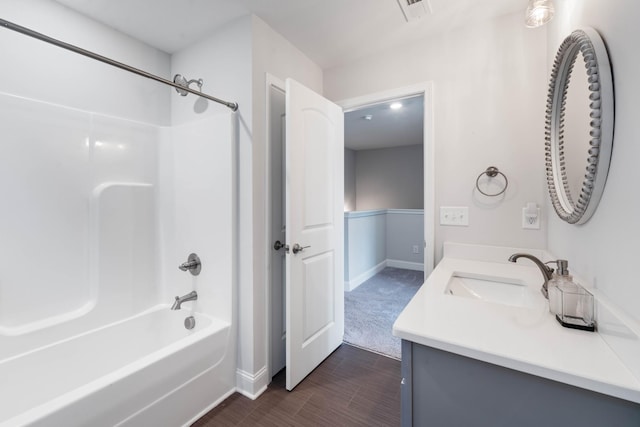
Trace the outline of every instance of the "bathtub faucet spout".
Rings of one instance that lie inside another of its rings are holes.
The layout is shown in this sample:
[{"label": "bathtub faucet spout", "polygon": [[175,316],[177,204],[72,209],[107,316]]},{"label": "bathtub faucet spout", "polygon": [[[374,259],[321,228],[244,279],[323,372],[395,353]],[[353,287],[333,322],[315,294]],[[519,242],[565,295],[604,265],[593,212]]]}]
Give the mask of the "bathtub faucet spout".
[{"label": "bathtub faucet spout", "polygon": [[177,296],[176,295],[175,300],[171,308],[171,310],[177,310],[181,309],[181,306],[183,302],[197,300],[198,296],[196,291],[193,291],[181,297]]}]

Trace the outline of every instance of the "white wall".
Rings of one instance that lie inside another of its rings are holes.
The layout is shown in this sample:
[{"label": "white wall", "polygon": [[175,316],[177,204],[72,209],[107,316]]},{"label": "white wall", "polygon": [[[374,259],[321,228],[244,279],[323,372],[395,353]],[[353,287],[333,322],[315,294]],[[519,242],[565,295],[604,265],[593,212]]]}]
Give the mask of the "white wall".
[{"label": "white wall", "polygon": [[605,3],[593,0],[563,0],[556,3],[556,18],[550,23],[547,62],[549,68],[561,42],[574,29],[584,26],[594,27],[600,34],[607,46],[613,73],[615,95],[615,124],[613,149],[608,178],[599,207],[589,222],[581,226],[569,225],[557,219],[552,209],[548,208],[549,224],[549,250],[557,256],[567,259],[573,269],[595,286],[636,322],[640,322],[640,286],[637,279],[637,267],[640,250],[637,243],[640,239],[640,227],[636,224],[640,203],[635,186],[640,180],[640,169],[637,164],[640,154],[637,120],[639,111],[637,100],[640,96],[638,77],[640,70],[640,59],[635,52],[640,33],[637,23],[640,18],[640,3],[621,0],[612,0]]},{"label": "white wall", "polygon": [[[325,96],[333,100],[342,100],[431,80],[434,86],[435,199],[435,206],[470,206],[470,227],[436,227],[436,260],[441,259],[442,241],[449,240],[460,242],[539,248],[546,247],[546,224],[538,231],[521,229],[521,210],[527,201],[545,205],[547,196],[543,186],[544,161],[544,115],[546,95],[546,30],[532,30],[524,28],[521,12],[512,15],[473,24],[420,40],[401,48],[384,52],[324,71]],[[474,194],[475,178],[490,165],[497,166],[507,174],[511,183],[504,199],[488,199]]]},{"label": "white wall", "polygon": [[[252,111],[251,72],[252,61],[251,54],[251,16],[245,16],[224,25],[202,40],[172,55],[171,60],[171,76],[179,73],[189,79],[203,79],[202,91],[221,99],[239,103],[239,108],[237,113],[240,124],[239,132],[241,149],[246,145],[250,147]],[[190,94],[184,97],[180,96],[172,88],[171,101],[172,124],[177,125],[230,111],[227,107]]]},{"label": "white wall", "polygon": [[[0,81],[0,91],[84,110],[160,125],[168,125],[170,120],[170,88],[161,84],[3,28],[0,32],[0,49],[3,53],[2,77]],[[0,15],[4,19],[144,70],[169,79],[170,69],[170,59],[169,55],[68,9],[50,0],[3,0],[0,4]]]},{"label": "white wall", "polygon": [[356,209],[356,196],[357,198],[356,190],[356,151],[351,149],[345,148],[344,153],[344,211],[352,211]]},{"label": "white wall", "polygon": [[397,209],[424,209],[424,155],[422,144],[409,146],[356,151],[356,210],[385,209],[390,208]]}]

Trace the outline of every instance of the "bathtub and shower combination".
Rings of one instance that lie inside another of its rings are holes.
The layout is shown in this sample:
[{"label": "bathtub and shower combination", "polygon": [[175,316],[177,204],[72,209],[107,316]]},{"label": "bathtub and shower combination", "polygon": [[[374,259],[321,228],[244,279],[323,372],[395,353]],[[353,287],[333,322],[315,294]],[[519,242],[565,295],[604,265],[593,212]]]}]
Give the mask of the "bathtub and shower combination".
[{"label": "bathtub and shower combination", "polygon": [[[0,193],[3,199],[0,226],[0,426],[186,426],[235,391],[235,345],[232,243],[232,175],[233,113],[210,114],[206,118],[177,126],[165,127],[105,115],[0,91],[0,123],[4,149],[0,161]],[[201,272],[196,276],[178,268],[194,251],[202,259]],[[188,298],[172,311],[175,295],[185,296],[197,291],[197,298]]]}]

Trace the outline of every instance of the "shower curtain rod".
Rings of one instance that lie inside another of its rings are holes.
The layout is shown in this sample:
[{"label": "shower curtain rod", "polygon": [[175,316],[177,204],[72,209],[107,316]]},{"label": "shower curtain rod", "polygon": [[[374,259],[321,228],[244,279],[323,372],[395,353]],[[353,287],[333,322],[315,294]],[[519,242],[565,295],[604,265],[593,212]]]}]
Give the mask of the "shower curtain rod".
[{"label": "shower curtain rod", "polygon": [[225,101],[190,88],[185,86],[179,85],[171,81],[139,69],[73,45],[48,36],[30,29],[0,18],[0,25],[6,28],[28,36],[54,45],[59,47],[113,66],[176,88],[181,90],[207,99],[226,106],[233,111],[237,111],[238,107],[237,103]]}]

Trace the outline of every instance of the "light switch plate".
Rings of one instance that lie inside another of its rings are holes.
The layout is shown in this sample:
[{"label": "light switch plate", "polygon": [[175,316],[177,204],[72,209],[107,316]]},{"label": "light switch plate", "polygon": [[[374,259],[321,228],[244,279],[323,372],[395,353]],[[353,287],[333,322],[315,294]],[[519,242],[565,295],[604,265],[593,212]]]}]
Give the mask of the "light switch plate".
[{"label": "light switch plate", "polygon": [[461,226],[469,226],[469,214],[468,207],[449,207],[442,206],[440,209],[440,225]]}]

